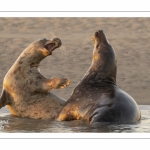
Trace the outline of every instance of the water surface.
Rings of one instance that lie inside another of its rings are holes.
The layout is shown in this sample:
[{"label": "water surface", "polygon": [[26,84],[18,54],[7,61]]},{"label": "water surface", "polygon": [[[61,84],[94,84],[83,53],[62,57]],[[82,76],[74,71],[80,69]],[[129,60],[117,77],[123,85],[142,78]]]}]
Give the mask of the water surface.
[{"label": "water surface", "polygon": [[82,121],[61,121],[63,122],[44,120],[38,120],[34,119],[26,118],[15,117],[9,114],[7,107],[0,109],[0,132],[3,133],[59,133],[57,132],[64,133],[85,133],[89,132],[98,133],[145,133],[150,132],[150,105],[139,105],[141,112],[141,119],[138,123],[130,124],[102,123],[96,124],[91,126]]}]

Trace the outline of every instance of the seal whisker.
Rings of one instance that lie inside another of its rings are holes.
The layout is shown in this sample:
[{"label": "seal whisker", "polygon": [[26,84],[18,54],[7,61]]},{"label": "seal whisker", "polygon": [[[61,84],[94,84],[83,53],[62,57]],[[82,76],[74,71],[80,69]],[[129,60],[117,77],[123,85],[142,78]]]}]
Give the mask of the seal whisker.
[{"label": "seal whisker", "polygon": [[63,49],[67,56],[68,51],[67,53],[67,50],[65,46],[60,47]]},{"label": "seal whisker", "polygon": [[48,33],[50,37],[50,40],[52,38],[56,38],[56,35],[51,31],[48,32]]},{"label": "seal whisker", "polygon": [[67,58],[67,55],[63,49],[60,49],[63,55],[65,55],[65,58]]},{"label": "seal whisker", "polygon": [[86,40],[83,40],[82,46],[88,42],[93,40],[93,35],[91,35],[86,38],[84,39]]},{"label": "seal whisker", "polygon": [[108,41],[113,41],[115,39],[113,37],[109,37],[108,39],[107,37]]},{"label": "seal whisker", "polygon": [[46,33],[43,33],[43,37],[46,38]]},{"label": "seal whisker", "polygon": [[66,48],[64,47],[66,46],[62,46],[58,49],[60,49],[63,54],[64,54],[67,59],[68,55]]}]

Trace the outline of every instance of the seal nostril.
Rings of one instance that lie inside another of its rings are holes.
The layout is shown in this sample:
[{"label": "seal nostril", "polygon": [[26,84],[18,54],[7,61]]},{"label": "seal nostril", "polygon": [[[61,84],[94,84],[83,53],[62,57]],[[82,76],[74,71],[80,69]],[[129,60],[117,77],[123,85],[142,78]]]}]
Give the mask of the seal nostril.
[{"label": "seal nostril", "polygon": [[95,36],[98,36],[102,34],[103,32],[103,30],[97,30],[99,31],[95,32]]},{"label": "seal nostril", "polygon": [[103,30],[99,30],[99,33],[103,33]]},{"label": "seal nostril", "polygon": [[60,47],[62,44],[61,40],[58,38],[54,38],[53,41],[57,41],[59,44]]},{"label": "seal nostril", "polygon": [[55,38],[52,40],[57,41],[62,41],[58,38]]}]

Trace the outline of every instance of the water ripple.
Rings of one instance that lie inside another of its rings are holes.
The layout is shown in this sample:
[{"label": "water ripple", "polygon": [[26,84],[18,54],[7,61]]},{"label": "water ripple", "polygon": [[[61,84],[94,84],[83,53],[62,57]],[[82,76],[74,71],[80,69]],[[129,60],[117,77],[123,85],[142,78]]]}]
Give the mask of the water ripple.
[{"label": "water ripple", "polygon": [[98,123],[90,126],[84,122],[80,120],[76,121],[64,121],[60,122],[47,120],[39,120],[27,118],[22,118],[16,117],[9,115],[7,108],[2,108],[0,111],[0,132],[11,133],[19,132],[20,133],[59,133],[57,132],[66,133],[85,133],[89,132],[98,133],[145,133],[150,132],[150,108],[146,104],[145,107],[143,106],[139,109],[141,109],[141,119],[138,123],[130,124],[126,124],[106,123]]}]

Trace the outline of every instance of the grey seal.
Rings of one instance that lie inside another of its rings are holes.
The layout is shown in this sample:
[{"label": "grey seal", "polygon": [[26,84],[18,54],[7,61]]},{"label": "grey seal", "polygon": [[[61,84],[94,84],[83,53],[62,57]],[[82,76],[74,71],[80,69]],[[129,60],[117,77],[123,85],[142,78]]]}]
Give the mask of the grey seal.
[{"label": "grey seal", "polygon": [[65,78],[52,78],[48,79],[41,74],[39,69],[39,65],[42,60],[46,57],[50,55],[52,55],[52,53],[56,48],[60,47],[62,43],[60,39],[59,38],[55,38],[51,40],[47,40],[45,37],[44,39],[38,40],[30,44],[21,54],[12,66],[7,73],[4,78],[3,85],[3,87],[0,99],[0,108],[1,108],[7,105],[8,108],[11,114],[14,115],[21,117],[27,117],[37,119],[55,119],[55,118],[58,114],[62,108],[66,101],[66,100],[57,96],[50,92],[52,91],[50,90],[64,88],[70,84],[70,80]]},{"label": "grey seal", "polygon": [[105,122],[128,123],[132,123],[136,122],[141,119],[141,114],[138,106],[134,99],[128,94],[117,86],[116,84],[117,62],[116,55],[113,47],[109,44],[107,39],[103,31],[101,30],[94,33],[94,46],[92,62],[90,67],[87,72],[82,79],[77,85],[74,90],[71,96],[68,100],[65,105],[62,109],[57,118],[58,121],[69,120],[84,120],[91,124],[98,122]]}]

